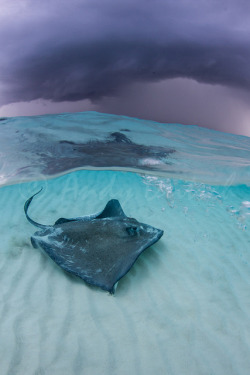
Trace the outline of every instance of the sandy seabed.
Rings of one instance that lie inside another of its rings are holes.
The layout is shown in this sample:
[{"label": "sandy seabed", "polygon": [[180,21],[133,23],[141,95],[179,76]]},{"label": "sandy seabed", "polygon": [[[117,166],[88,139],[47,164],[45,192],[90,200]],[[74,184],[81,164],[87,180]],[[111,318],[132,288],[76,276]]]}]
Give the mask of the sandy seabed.
[{"label": "sandy seabed", "polygon": [[[108,374],[227,375],[248,375],[250,371],[250,257],[249,188],[243,186],[227,187],[218,187],[115,171],[78,171],[52,180],[12,185],[0,188],[1,226],[0,263],[1,297],[0,314],[0,375],[58,375],[84,374],[91,375]],[[31,202],[30,214],[37,222],[51,225],[60,217],[71,217],[85,215],[100,211],[111,197],[119,199],[126,214],[148,224],[164,230],[164,235],[160,241],[142,254],[130,271],[119,282],[114,297],[95,287],[89,286],[81,280],[66,273],[51,261],[49,257],[31,246],[30,237],[36,229],[26,220],[23,210],[24,201],[37,191],[42,184],[45,190]]]}]

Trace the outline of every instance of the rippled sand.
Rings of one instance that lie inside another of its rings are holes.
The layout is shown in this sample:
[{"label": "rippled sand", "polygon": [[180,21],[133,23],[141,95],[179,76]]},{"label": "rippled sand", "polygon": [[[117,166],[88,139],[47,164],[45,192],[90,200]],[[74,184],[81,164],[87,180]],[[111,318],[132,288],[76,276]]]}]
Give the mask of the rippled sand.
[{"label": "rippled sand", "polygon": [[[250,252],[249,189],[245,186],[219,187],[121,172],[95,171],[78,171],[53,180],[7,186],[0,189],[1,225],[0,262],[1,301],[0,308],[0,341],[1,375],[9,375],[130,374],[136,374],[248,375],[250,370],[250,267]],[[166,231],[161,240],[142,254],[130,271],[118,284],[115,297],[97,288],[88,286],[81,280],[67,274],[42,253],[31,246],[30,237],[36,229],[26,221],[23,209],[24,201],[40,188],[42,183],[44,190],[32,203],[29,214],[36,220],[45,224],[52,224],[60,217],[72,217],[98,212],[111,197],[119,199],[127,215]]]}]

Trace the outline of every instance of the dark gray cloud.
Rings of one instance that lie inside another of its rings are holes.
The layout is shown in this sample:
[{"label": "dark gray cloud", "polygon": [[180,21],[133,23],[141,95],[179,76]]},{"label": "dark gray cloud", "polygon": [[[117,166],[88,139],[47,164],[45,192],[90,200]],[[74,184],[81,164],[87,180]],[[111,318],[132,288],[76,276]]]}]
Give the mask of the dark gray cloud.
[{"label": "dark gray cloud", "polygon": [[179,78],[153,83],[135,83],[120,91],[119,95],[115,97],[104,98],[92,109],[102,112],[120,114],[162,122],[187,124],[192,125],[200,125],[211,129],[250,136],[250,119],[249,96],[242,90],[238,90],[216,85],[203,84],[186,78]]},{"label": "dark gray cloud", "polygon": [[105,97],[114,95],[128,85],[135,82],[156,82],[164,79],[181,77],[194,79],[200,82],[250,89],[250,24],[249,19],[250,3],[242,0],[213,1],[163,0],[112,1],[82,0],[63,1],[55,0],[39,2],[28,0],[24,1],[20,0],[9,3],[5,0],[1,6],[0,29],[1,54],[0,59],[0,104],[22,101],[29,101],[41,98],[56,102],[89,99],[95,102]]}]

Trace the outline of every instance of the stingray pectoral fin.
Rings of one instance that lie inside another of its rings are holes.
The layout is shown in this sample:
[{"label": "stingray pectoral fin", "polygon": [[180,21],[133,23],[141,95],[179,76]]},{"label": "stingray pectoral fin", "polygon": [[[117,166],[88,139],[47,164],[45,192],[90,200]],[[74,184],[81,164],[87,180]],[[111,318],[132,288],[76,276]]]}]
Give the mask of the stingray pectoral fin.
[{"label": "stingray pectoral fin", "polygon": [[126,216],[118,200],[116,199],[111,199],[106,205],[103,211],[96,216],[96,219],[106,218],[115,217],[126,217]]},{"label": "stingray pectoral fin", "polygon": [[86,215],[81,217],[77,217],[68,219],[64,218],[60,218],[56,221],[54,225],[56,225],[76,221],[82,221],[86,222],[87,221],[91,221],[95,219],[99,219],[112,218],[116,217],[125,218],[127,217],[124,212],[118,200],[116,199],[111,199],[106,205],[104,209],[100,212],[90,215]]},{"label": "stingray pectoral fin", "polygon": [[73,219],[59,218],[55,223],[54,225],[57,225],[70,222],[75,221],[77,221],[77,219]]},{"label": "stingray pectoral fin", "polygon": [[40,193],[43,188],[41,188],[41,189],[27,200],[24,205],[24,210],[27,220],[32,224],[37,227],[42,228],[47,228],[48,226],[46,225],[40,224],[31,219],[28,214],[28,210],[29,206],[32,201],[34,197],[35,196]]}]

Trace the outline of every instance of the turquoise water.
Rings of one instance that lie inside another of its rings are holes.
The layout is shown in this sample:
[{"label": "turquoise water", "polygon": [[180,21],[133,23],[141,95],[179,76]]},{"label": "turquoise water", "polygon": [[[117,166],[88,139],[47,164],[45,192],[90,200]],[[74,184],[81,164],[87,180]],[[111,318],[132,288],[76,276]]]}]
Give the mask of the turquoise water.
[{"label": "turquoise water", "polygon": [[[2,149],[0,203],[1,210],[0,277],[1,282],[0,329],[1,374],[132,374],[244,374],[249,374],[250,324],[250,212],[249,161],[250,139],[191,127],[158,124],[139,120],[91,113],[81,114],[9,119],[2,130],[6,142]],[[36,229],[26,220],[23,210],[24,202],[42,186],[44,191],[31,202],[30,213],[35,220],[44,224],[52,224],[60,217],[72,217],[86,215],[100,211],[109,199],[118,198],[127,215],[164,230],[164,237],[140,256],[128,274],[119,281],[114,297],[99,289],[88,286],[81,280],[66,274],[44,254],[31,246],[30,237]],[[93,161],[91,148],[86,142],[97,139],[108,144],[95,143],[98,162],[107,162],[109,166],[85,165],[84,160]],[[108,150],[109,146],[119,157],[113,157],[117,164],[110,166],[112,155]],[[13,124],[12,146],[8,144],[8,132]],[[118,136],[110,141],[109,135],[117,131],[127,137]],[[70,169],[62,171],[63,161]],[[72,143],[58,143],[61,139]],[[165,150],[176,150],[164,155]],[[138,145],[148,146],[142,149]]]},{"label": "turquoise water", "polygon": [[7,185],[26,181],[50,178],[68,171],[79,169],[110,169],[140,171],[172,178],[173,177],[183,180],[207,183],[213,185],[236,185],[243,184],[250,185],[250,138],[223,133],[194,126],[185,126],[177,124],[165,124],[125,117],[91,112],[81,113],[8,118],[0,121],[0,185]]}]

